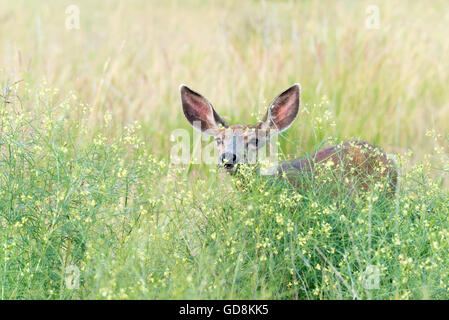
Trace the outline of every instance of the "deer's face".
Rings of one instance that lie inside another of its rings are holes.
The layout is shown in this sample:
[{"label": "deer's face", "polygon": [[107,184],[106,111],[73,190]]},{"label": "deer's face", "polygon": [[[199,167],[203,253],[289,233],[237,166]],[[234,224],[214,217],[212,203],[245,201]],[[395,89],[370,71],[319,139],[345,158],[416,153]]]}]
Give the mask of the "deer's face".
[{"label": "deer's face", "polygon": [[229,172],[236,172],[237,164],[242,163],[249,163],[253,164],[257,161],[259,153],[259,149],[264,148],[266,143],[270,139],[269,131],[256,128],[251,126],[237,125],[233,125],[226,128],[220,129],[214,135],[219,156],[218,163],[224,167]]},{"label": "deer's face", "polygon": [[194,128],[201,131],[206,134],[214,136],[219,156],[218,163],[224,167],[228,172],[235,172],[239,163],[256,163],[260,150],[266,147],[266,144],[272,136],[287,129],[292,123],[298,114],[300,97],[300,85],[296,84],[291,87],[279,95],[269,106],[264,118],[258,124],[253,126],[241,125],[230,125],[223,120],[216,112],[210,103],[202,96],[184,85],[180,87],[184,115]]}]

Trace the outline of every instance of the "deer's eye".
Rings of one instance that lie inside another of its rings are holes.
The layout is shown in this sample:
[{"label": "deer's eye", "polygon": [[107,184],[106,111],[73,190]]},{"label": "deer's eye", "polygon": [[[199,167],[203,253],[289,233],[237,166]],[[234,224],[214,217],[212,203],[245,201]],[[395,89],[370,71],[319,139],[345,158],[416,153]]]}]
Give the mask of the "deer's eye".
[{"label": "deer's eye", "polygon": [[259,146],[259,139],[257,138],[253,138],[250,140],[250,144],[251,144],[257,147]]}]

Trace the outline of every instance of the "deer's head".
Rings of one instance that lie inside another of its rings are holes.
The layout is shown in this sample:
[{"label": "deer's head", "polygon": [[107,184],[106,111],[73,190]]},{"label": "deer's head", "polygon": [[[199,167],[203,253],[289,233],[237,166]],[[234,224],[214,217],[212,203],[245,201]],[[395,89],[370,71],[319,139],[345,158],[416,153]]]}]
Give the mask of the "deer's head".
[{"label": "deer's head", "polygon": [[230,125],[219,116],[209,101],[200,94],[183,85],[180,86],[183,111],[185,116],[191,125],[196,129],[206,134],[214,136],[216,143],[219,156],[218,163],[224,167],[228,172],[235,172],[238,163],[247,163],[256,158],[260,149],[263,148],[272,136],[288,129],[295,119],[298,113],[300,100],[300,84],[295,84],[276,97],[273,102],[269,105],[266,113],[262,120],[256,125]]}]

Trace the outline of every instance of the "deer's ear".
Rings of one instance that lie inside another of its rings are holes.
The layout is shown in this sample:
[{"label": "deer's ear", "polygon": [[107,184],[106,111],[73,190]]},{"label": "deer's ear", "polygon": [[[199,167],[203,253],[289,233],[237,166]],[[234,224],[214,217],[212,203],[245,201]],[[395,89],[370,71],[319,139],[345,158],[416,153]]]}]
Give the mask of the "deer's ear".
[{"label": "deer's ear", "polygon": [[191,125],[195,128],[203,132],[211,134],[221,125],[225,127],[229,127],[227,123],[219,117],[208,100],[198,93],[192,90],[185,85],[181,85],[180,89],[183,111],[185,116]]},{"label": "deer's ear", "polygon": [[295,119],[298,113],[299,109],[301,90],[300,84],[295,84],[283,92],[277,97],[274,100],[269,106],[267,112],[258,127],[265,129],[274,130],[278,133],[284,131],[289,128]]}]

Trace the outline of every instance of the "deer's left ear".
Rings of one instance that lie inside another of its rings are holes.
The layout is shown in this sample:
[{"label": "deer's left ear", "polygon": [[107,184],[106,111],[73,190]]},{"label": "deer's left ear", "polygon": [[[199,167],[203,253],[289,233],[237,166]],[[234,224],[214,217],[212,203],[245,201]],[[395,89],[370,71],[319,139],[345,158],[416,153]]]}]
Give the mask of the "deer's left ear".
[{"label": "deer's left ear", "polygon": [[297,83],[292,86],[283,92],[277,97],[274,100],[269,106],[267,112],[262,120],[259,125],[260,129],[265,129],[274,130],[278,133],[284,131],[289,128],[295,119],[298,113],[299,109],[301,89],[301,85]]}]

